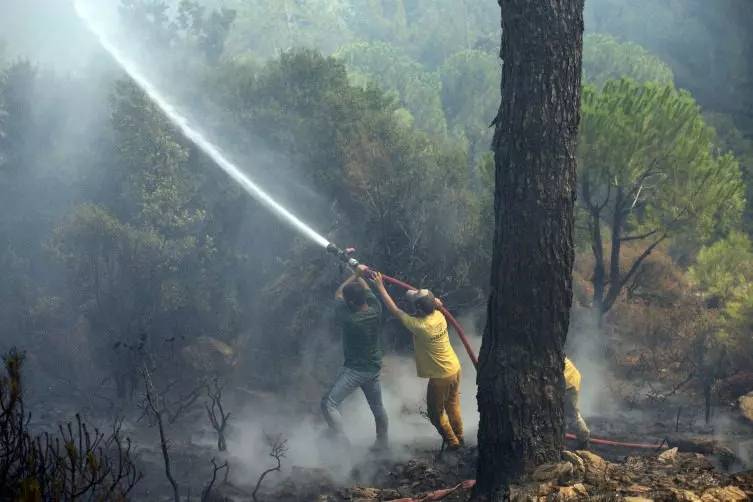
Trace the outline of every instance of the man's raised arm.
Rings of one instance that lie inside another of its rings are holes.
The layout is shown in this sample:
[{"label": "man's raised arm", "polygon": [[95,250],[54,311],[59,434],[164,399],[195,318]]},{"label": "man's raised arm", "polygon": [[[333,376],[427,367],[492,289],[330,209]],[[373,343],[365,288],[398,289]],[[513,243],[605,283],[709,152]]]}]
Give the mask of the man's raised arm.
[{"label": "man's raised arm", "polygon": [[372,280],[384,303],[390,313],[399,318],[406,314],[399,308],[397,306],[387,291],[384,285],[382,278],[382,273],[376,272],[373,277]]}]

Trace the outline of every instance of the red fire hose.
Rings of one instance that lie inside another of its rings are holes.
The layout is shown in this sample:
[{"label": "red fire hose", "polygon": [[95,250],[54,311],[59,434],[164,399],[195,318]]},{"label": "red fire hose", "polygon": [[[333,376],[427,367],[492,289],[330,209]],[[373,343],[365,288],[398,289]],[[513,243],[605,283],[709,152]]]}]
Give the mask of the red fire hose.
[{"label": "red fire hose", "polygon": [[[649,449],[658,450],[664,448],[668,448],[666,441],[656,444],[638,443],[622,442],[596,438],[591,437],[589,441],[593,444],[608,446],[614,446],[635,449]],[[566,433],[565,438],[568,439],[573,440],[577,439],[575,435],[570,433]]]}]

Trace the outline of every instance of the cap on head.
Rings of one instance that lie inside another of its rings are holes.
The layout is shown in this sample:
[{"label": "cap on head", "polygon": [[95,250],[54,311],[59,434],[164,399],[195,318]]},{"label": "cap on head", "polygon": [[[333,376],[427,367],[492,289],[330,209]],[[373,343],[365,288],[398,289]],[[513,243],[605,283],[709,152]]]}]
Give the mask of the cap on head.
[{"label": "cap on head", "polygon": [[415,307],[421,314],[428,315],[433,313],[436,307],[435,298],[432,292],[427,289],[422,289],[418,290],[410,290],[406,293],[406,297]]}]

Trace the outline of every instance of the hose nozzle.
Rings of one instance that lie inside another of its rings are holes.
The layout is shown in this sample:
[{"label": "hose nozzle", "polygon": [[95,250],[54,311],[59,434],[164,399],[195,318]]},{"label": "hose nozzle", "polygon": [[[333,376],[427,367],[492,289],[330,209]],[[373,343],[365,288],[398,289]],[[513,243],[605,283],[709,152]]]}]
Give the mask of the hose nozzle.
[{"label": "hose nozzle", "polygon": [[359,263],[356,259],[351,256],[351,254],[354,250],[350,248],[346,250],[342,250],[333,243],[329,243],[326,248],[327,252],[331,253],[338,259],[353,268],[357,267]]}]

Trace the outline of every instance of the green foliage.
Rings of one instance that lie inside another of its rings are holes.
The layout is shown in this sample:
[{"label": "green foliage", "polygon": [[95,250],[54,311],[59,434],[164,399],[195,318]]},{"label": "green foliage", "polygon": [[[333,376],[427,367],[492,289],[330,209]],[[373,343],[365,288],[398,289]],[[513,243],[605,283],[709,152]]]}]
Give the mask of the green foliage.
[{"label": "green foliage", "polygon": [[[702,243],[722,235],[737,225],[744,202],[743,187],[738,164],[732,155],[716,153],[714,131],[704,121],[698,106],[690,95],[671,86],[652,83],[640,84],[628,79],[606,82],[601,92],[590,85],[583,88],[578,150],[579,221],[588,231],[578,236],[587,237],[595,259],[592,279],[594,304],[602,314],[611,308],[623,288],[635,277],[644,261],[659,244],[670,237],[690,249],[689,254]],[[624,268],[621,262],[624,242],[638,243],[643,250]],[[611,250],[605,254],[602,226],[605,227]]]},{"label": "green foliage", "polygon": [[749,235],[753,234],[753,140],[745,136],[736,126],[731,116],[718,113],[706,113],[705,118],[708,124],[714,127],[716,134],[716,143],[721,152],[731,152],[739,162],[745,186],[746,205],[743,215],[743,228]]},{"label": "green foliage", "polygon": [[[412,267],[421,265],[421,274],[429,273],[428,266],[432,248],[443,248],[447,253],[436,253],[434,260],[447,260],[447,266],[462,258],[458,249],[471,244],[480,224],[471,222],[478,217],[478,212],[466,208],[475,206],[468,188],[463,150],[431,141],[428,136],[406,129],[405,122],[395,117],[395,106],[390,98],[376,88],[350,85],[342,61],[310,51],[302,50],[283,54],[279,60],[271,62],[252,79],[244,75],[242,68],[228,68],[223,81],[239,81],[237,98],[247,106],[237,117],[243,126],[274,146],[276,150],[290,152],[307,177],[337,201],[346,212],[350,235],[370,233],[368,249],[385,264],[399,264],[404,273],[411,273]],[[442,238],[426,229],[451,224],[454,230],[445,232]],[[443,274],[456,287],[464,283],[448,268]],[[430,208],[426,200],[443,200],[445,204]],[[408,241],[407,247],[399,243]]]},{"label": "green foliage", "polygon": [[206,8],[195,1],[189,0],[181,0],[179,4],[176,19],[177,26],[188,40],[202,51],[209,62],[215,62],[219,59],[223,52],[227,36],[236,16],[236,10],[224,8],[205,14]]},{"label": "green foliage", "polygon": [[[486,151],[492,131],[488,126],[499,104],[498,9],[494,2],[443,0],[227,0],[219,11],[202,1],[121,0],[121,13],[140,44],[178,68],[158,68],[166,88],[211,132],[260,175],[286,186],[295,184],[315,190],[328,209],[300,213],[337,243],[356,245],[363,261],[446,294],[453,305],[479,305],[486,287],[493,215],[493,157]],[[254,343],[296,357],[307,334],[320,325],[335,278],[334,266],[236,187],[181,135],[131,82],[116,83],[108,106],[94,112],[112,119],[102,130],[88,130],[99,152],[80,164],[94,173],[81,178],[84,188],[44,217],[62,220],[49,244],[69,282],[38,291],[30,271],[45,268],[25,251],[49,238],[49,230],[32,235],[5,232],[24,223],[12,220],[12,194],[38,184],[34,174],[20,184],[4,176],[0,184],[6,210],[0,221],[0,273],[7,279],[0,288],[0,324],[27,329],[33,323],[71,323],[61,312],[85,313],[100,351],[148,332],[148,346],[158,354],[159,337],[214,335],[232,339],[241,332],[254,331]],[[578,150],[580,219],[605,230],[599,245],[623,239],[632,243],[619,251],[617,290],[625,286],[634,297],[652,298],[658,286],[646,293],[646,276],[623,283],[632,266],[655,241],[667,238],[694,250],[735,228],[743,201],[737,164],[728,151],[744,162],[745,142],[723,121],[704,121],[691,95],[674,89],[669,67],[640,46],[593,34],[585,39],[582,131]],[[0,151],[8,171],[35,173],[34,165],[59,173],[78,165],[63,149],[69,137],[48,133],[55,141],[39,141],[54,118],[42,112],[33,90],[39,77],[33,66],[20,64],[5,72],[0,95]],[[734,261],[713,245],[703,251],[693,272],[709,291],[730,280],[714,268]],[[593,233],[585,229],[578,237],[593,247]],[[594,220],[587,204],[603,205]],[[736,277],[728,290],[743,291]],[[41,216],[24,212],[25,219],[39,221]],[[176,74],[184,85],[170,84]]]},{"label": "green foliage", "polygon": [[235,54],[250,52],[258,59],[266,59],[278,56],[283,52],[295,47],[316,48],[329,55],[340,46],[355,39],[344,21],[348,8],[347,2],[328,0],[310,0],[303,2],[288,0],[255,0],[251,2],[236,0],[226,4],[237,11],[237,18],[228,39],[228,48]]},{"label": "green foliage", "polygon": [[[122,356],[116,348],[141,345],[156,361],[167,354],[172,346],[164,341],[178,336],[187,342],[198,336],[235,337],[242,313],[236,300],[242,277],[224,280],[227,268],[238,268],[239,257],[231,240],[225,237],[225,227],[231,227],[231,218],[219,225],[215,220],[215,211],[231,208],[238,195],[226,196],[220,205],[204,194],[204,187],[214,172],[139,89],[130,82],[119,82],[112,97],[112,138],[110,155],[113,196],[99,204],[85,203],[79,206],[60,223],[49,245],[68,277],[70,303],[84,315],[96,336],[92,344],[96,354],[117,381],[124,374],[132,373],[139,358]],[[217,240],[223,242],[223,250],[218,249]]]},{"label": "green foliage", "polygon": [[171,44],[175,37],[174,27],[170,25],[169,6],[168,2],[164,0],[120,0],[119,7],[120,18],[132,29],[134,29],[144,47],[150,47],[155,50],[167,47]]},{"label": "green foliage", "polygon": [[445,60],[436,72],[431,72],[397,47],[383,42],[357,42],[340,48],[334,55],[345,62],[352,83],[364,87],[373,81],[385,90],[395,92],[400,104],[410,112],[411,117],[403,116],[402,120],[432,134],[445,137],[449,129],[453,136],[466,144],[472,159],[487,148],[491,138],[490,122],[495,112],[495,105],[498,101],[500,68],[496,57],[478,50],[468,50],[456,53]]},{"label": "green foliage", "polygon": [[353,32],[366,40],[378,40],[399,46],[427,67],[433,69],[437,67],[445,60],[460,49],[473,49],[490,36],[496,39],[497,49],[499,44],[498,27],[498,10],[493,3],[477,2],[469,0],[399,0],[395,1],[373,0],[351,0],[350,14],[346,19]]},{"label": "green foliage", "polygon": [[669,85],[673,84],[673,73],[669,66],[658,57],[652,54],[639,45],[629,42],[621,43],[611,36],[604,34],[590,34],[583,37],[583,76],[584,82],[601,88],[608,80],[616,80],[627,77],[639,82],[656,82],[662,84]]},{"label": "green foliage", "polygon": [[140,230],[120,221],[105,208],[91,204],[85,204],[80,206],[59,226],[51,243],[51,248],[67,268],[73,292],[79,304],[87,308],[89,317],[96,330],[114,331],[121,335],[135,321],[140,320],[159,299],[153,286],[169,267],[167,255],[164,251],[164,240],[154,231]]},{"label": "green foliage", "polygon": [[478,50],[468,50],[454,54],[444,61],[439,69],[442,86],[442,101],[449,126],[454,134],[468,142],[471,155],[475,159],[481,152],[488,151],[491,140],[492,132],[490,125],[495,114],[499,99],[500,64],[497,57]]},{"label": "green foliage", "polygon": [[639,234],[660,235],[670,233],[693,232],[702,242],[736,225],[744,202],[743,191],[738,164],[732,155],[718,155],[714,148],[714,132],[705,122],[698,106],[688,93],[676,90],[671,86],[650,83],[642,84],[624,80],[606,82],[602,91],[586,86],[582,95],[582,115],[578,152],[580,184],[589,183],[591,192],[584,202],[596,202],[619,193],[628,204],[628,228]]},{"label": "green foliage", "polygon": [[753,279],[753,245],[748,237],[740,232],[731,232],[727,237],[701,249],[697,256],[696,262],[689,270],[689,276],[695,285],[707,295],[718,300],[724,305],[746,291],[747,286]]},{"label": "green foliage", "polygon": [[340,48],[334,55],[346,63],[352,83],[366,88],[369,82],[376,82],[382,89],[396,92],[400,102],[413,115],[415,125],[425,131],[443,137],[447,134],[447,125],[442,107],[440,78],[436,73],[427,71],[418,63],[398,48],[385,43],[358,42]]},{"label": "green foliage", "polygon": [[[332,203],[325,220],[315,221],[313,211],[305,216],[318,228],[330,229],[327,238],[357,247],[359,258],[389,273],[408,278],[417,278],[440,293],[457,294],[470,303],[480,301],[479,284],[484,284],[491,227],[486,224],[491,214],[491,184],[485,186],[481,196],[471,189],[466,151],[411,128],[411,121],[391,96],[372,85],[352,85],[342,60],[307,50],[288,51],[262,67],[229,61],[213,79],[221,83],[219,100],[232,114],[233,126],[276,151],[285,152],[291,161],[296,182],[314,187]],[[304,350],[311,330],[323,321],[336,279],[331,264],[308,246],[298,245],[281,253],[287,259],[265,279],[257,321],[261,333],[274,330],[278,337],[258,339],[255,347],[288,354]],[[254,365],[267,365],[269,361],[257,360]],[[270,219],[263,209],[259,219]],[[272,377],[280,368],[269,368]],[[282,177],[291,175],[280,167]],[[288,372],[278,378],[293,378]]]},{"label": "green foliage", "polygon": [[140,222],[173,236],[181,232],[192,233],[206,218],[205,211],[197,203],[198,178],[189,165],[189,151],[173,126],[169,124],[161,113],[133,83],[124,81],[116,84],[116,97],[114,101],[113,127],[117,136],[116,150],[119,167],[126,176],[131,199],[137,206]]},{"label": "green foliage", "polygon": [[689,277],[693,283],[704,295],[709,305],[719,308],[722,314],[718,323],[719,330],[717,336],[718,340],[730,349],[737,363],[751,364],[749,355],[753,345],[750,335],[753,324],[753,289],[750,285],[753,280],[753,245],[748,236],[740,232],[731,232],[727,237],[701,249],[696,262],[689,270]]},{"label": "green foliage", "polygon": [[753,290],[748,283],[739,286],[729,298],[725,306],[724,312],[727,320],[727,333],[748,338],[753,327]]},{"label": "green foliage", "polygon": [[137,37],[136,44],[151,54],[164,53],[169,57],[168,61],[174,61],[178,52],[182,54],[181,63],[195,64],[197,52],[202,54],[206,63],[213,64],[217,62],[224,52],[227,39],[236,17],[236,10],[224,8],[208,11],[207,7],[194,0],[180,0],[175,9],[171,8],[171,3],[163,0],[120,0],[119,10],[121,18],[128,28],[131,35]]}]

